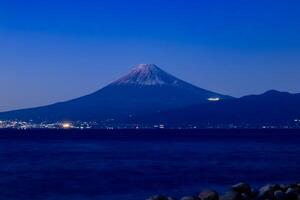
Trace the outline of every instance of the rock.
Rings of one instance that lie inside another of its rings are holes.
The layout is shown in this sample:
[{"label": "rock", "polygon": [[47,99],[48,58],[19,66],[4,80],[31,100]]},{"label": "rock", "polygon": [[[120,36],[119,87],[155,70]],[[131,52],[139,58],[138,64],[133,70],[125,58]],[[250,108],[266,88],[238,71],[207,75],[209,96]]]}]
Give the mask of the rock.
[{"label": "rock", "polygon": [[279,185],[269,184],[267,185],[266,185],[260,188],[258,196],[259,199],[274,199],[274,193],[276,190],[280,190],[280,186]]},{"label": "rock", "polygon": [[300,190],[297,188],[288,188],[288,189],[285,194],[286,194],[287,199],[290,200],[297,200],[297,199],[300,194]]},{"label": "rock", "polygon": [[161,195],[155,195],[151,197],[146,200],[169,200],[168,197]]},{"label": "rock", "polygon": [[241,183],[243,182],[239,183],[235,185],[232,186],[232,189],[237,192],[240,193],[244,193],[248,195],[252,194],[251,193],[251,186],[249,184],[245,183]]},{"label": "rock", "polygon": [[298,185],[295,183],[288,185],[288,188],[298,188]]},{"label": "rock", "polygon": [[274,189],[276,190],[280,190],[280,185],[278,184],[273,184]]},{"label": "rock", "polygon": [[257,189],[253,189],[252,187],[250,198],[251,196],[252,199],[258,196],[259,195],[259,191]]},{"label": "rock", "polygon": [[206,190],[202,192],[201,192],[198,197],[202,200],[219,200],[219,195],[216,191],[212,190]]},{"label": "rock", "polygon": [[179,200],[202,200],[197,197],[191,196],[190,196],[187,196],[183,197]]},{"label": "rock", "polygon": [[239,193],[235,191],[228,191],[230,192],[226,192],[223,196],[221,196],[220,200],[243,200],[242,195]]},{"label": "rock", "polygon": [[300,193],[300,189],[296,188],[291,188],[291,187],[287,189],[286,193],[290,193],[291,192],[296,193]]},{"label": "rock", "polygon": [[[274,184],[268,184],[262,187],[258,190],[252,188],[249,184],[242,182],[232,186],[232,189],[220,197],[217,191],[209,189],[202,191],[198,196],[186,196],[181,198],[180,200],[300,200],[300,183],[289,184],[280,184],[282,185]],[[175,198],[169,197],[162,195],[154,195],[146,200],[178,200]]]},{"label": "rock", "polygon": [[282,184],[280,186],[280,190],[284,192],[286,192],[288,188],[288,185]]},{"label": "rock", "polygon": [[279,190],[275,191],[274,194],[275,200],[286,200],[286,195],[283,191]]},{"label": "rock", "polygon": [[252,200],[252,198],[246,194],[244,193],[240,194],[242,195],[242,200]]}]

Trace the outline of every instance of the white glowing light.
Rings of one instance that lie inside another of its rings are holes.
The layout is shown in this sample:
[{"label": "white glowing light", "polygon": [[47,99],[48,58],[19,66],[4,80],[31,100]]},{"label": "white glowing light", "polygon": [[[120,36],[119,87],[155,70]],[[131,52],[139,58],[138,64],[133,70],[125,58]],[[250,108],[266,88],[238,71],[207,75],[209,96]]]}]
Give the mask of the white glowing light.
[{"label": "white glowing light", "polygon": [[220,101],[220,98],[216,97],[218,98],[208,98],[208,101]]}]

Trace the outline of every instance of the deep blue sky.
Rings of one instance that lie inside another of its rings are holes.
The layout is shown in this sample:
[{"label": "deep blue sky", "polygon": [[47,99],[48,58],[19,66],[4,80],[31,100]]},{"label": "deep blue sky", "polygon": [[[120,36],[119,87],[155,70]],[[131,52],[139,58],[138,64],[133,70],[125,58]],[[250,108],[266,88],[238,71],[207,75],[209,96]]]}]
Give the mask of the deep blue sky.
[{"label": "deep blue sky", "polygon": [[127,72],[133,66],[139,63],[153,63],[173,74],[200,87],[235,96],[240,96],[252,93],[261,93],[269,89],[275,89],[293,92],[300,92],[300,1],[278,0],[151,0],[144,1],[128,0],[14,0],[0,1],[0,110],[6,110],[43,105],[58,101],[66,100],[93,92]]}]

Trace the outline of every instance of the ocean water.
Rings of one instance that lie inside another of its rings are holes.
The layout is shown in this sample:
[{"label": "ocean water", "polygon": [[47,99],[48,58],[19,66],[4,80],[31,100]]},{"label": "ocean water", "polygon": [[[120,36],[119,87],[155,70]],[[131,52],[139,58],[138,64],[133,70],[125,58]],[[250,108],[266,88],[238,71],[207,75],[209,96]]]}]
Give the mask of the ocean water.
[{"label": "ocean water", "polygon": [[70,200],[102,199],[111,200],[143,200],[152,195],[157,193],[178,197],[190,194],[196,194],[205,188],[212,188],[222,192],[229,188],[233,184],[242,181],[250,183],[255,187],[268,183],[279,183],[300,182],[300,134],[295,131],[264,131],[260,130],[236,131],[171,131],[84,131],[47,131],[43,130],[29,131],[8,131],[2,130],[0,134],[0,199],[10,200],[35,199],[55,200],[59,199]]}]

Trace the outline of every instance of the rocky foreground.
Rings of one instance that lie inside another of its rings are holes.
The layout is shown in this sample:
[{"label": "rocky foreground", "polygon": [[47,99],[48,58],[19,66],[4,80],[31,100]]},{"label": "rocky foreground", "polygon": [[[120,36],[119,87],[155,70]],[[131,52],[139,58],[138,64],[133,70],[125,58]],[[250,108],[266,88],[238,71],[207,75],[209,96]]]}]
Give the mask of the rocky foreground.
[{"label": "rocky foreground", "polygon": [[[232,186],[230,190],[225,193],[226,194],[219,195],[217,191],[211,190],[205,190],[201,192],[198,196],[186,196],[179,199],[181,200],[300,200],[300,183],[296,184],[291,184],[287,185],[283,184],[279,185],[280,184],[269,184],[264,186],[257,190],[253,188],[247,183],[239,183]],[[177,200],[177,198],[170,197],[161,195],[154,195],[146,200]]]}]

